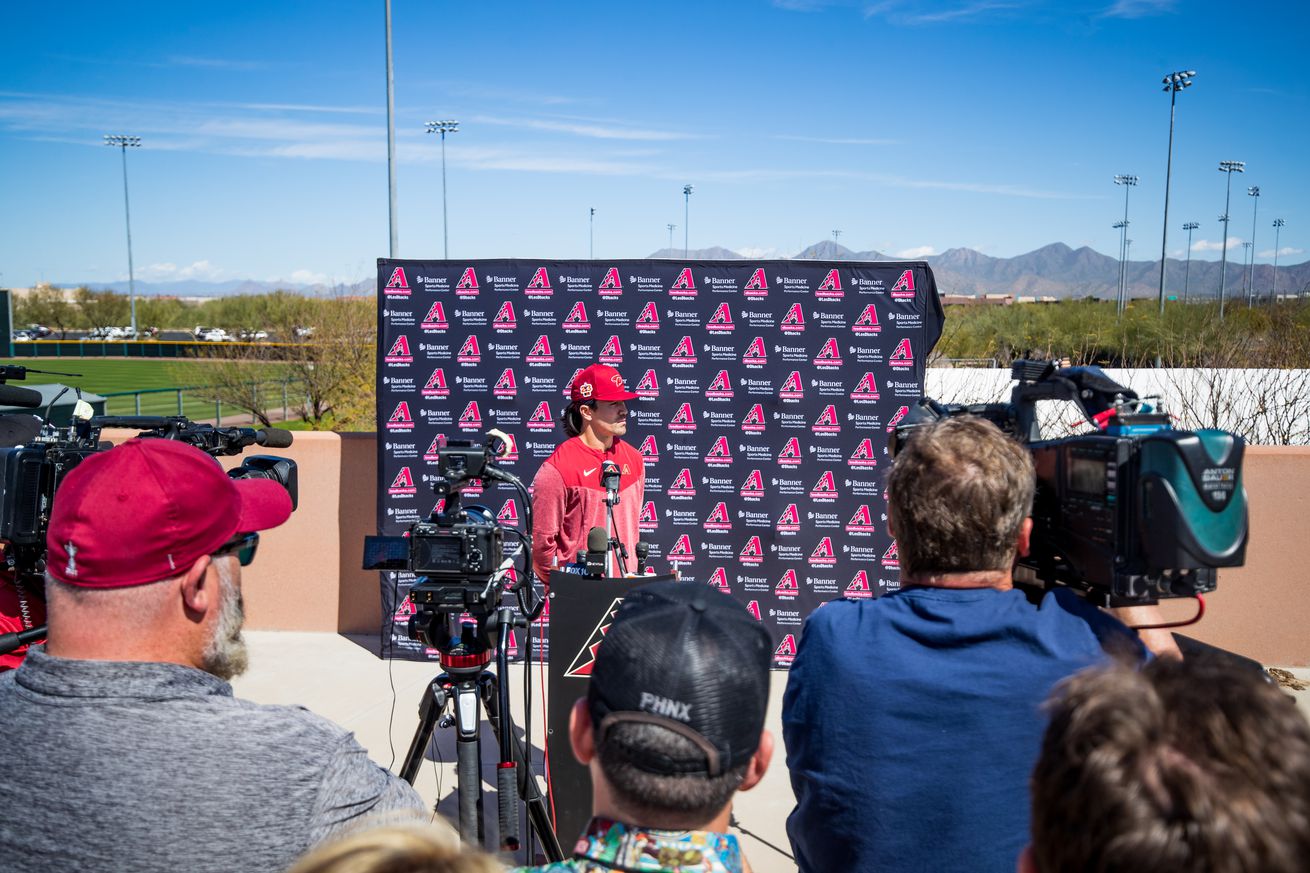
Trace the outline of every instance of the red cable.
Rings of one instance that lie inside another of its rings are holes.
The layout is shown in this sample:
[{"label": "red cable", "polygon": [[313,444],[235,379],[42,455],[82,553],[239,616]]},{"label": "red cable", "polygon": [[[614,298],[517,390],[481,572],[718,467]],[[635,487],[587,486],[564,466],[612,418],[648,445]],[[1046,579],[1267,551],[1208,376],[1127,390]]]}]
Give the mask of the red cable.
[{"label": "red cable", "polygon": [[1197,613],[1189,620],[1177,622],[1169,622],[1154,624],[1133,626],[1132,630],[1163,629],[1169,629],[1173,628],[1186,627],[1199,622],[1204,615],[1205,611],[1205,601],[1203,595],[1199,593],[1193,596],[1198,604]]}]

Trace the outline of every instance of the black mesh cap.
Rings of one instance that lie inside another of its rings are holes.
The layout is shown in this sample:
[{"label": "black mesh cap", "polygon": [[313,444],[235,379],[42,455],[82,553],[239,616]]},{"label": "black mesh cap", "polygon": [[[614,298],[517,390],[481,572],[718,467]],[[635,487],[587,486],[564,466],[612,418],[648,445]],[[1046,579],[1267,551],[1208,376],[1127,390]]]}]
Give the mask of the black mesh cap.
[{"label": "black mesh cap", "polygon": [[588,700],[599,743],[616,722],[655,724],[686,737],[701,749],[695,756],[680,761],[652,752],[643,759],[639,750],[633,763],[650,772],[663,775],[704,773],[713,777],[746,763],[757,749],[763,727],[768,697],[770,661],[773,648],[768,631],[735,599],[703,584],[691,582],[657,582],[632,590],[624,599],[599,648],[590,680]]}]

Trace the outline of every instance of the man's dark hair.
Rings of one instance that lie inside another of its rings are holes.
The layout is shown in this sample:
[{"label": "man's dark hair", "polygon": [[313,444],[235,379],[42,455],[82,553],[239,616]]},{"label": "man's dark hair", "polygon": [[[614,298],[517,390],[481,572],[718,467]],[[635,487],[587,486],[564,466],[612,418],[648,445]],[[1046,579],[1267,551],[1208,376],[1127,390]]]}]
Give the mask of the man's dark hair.
[{"label": "man's dark hair", "polygon": [[1122,666],[1075,675],[1056,690],[1041,756],[1032,777],[1032,852],[1038,871],[1114,871],[1118,873],[1300,873],[1310,862],[1310,726],[1287,695],[1266,680],[1260,672],[1210,655],[1185,660],[1159,659],[1137,671]]},{"label": "man's dark hair", "polygon": [[916,429],[896,456],[887,480],[888,498],[901,568],[910,578],[961,572],[1010,569],[1015,556],[1015,544],[1023,520],[1030,514],[1035,488],[1035,475],[1030,453],[988,421],[970,415],[943,419]]},{"label": "man's dark hair", "polygon": [[575,437],[580,435],[583,429],[583,420],[579,407],[586,405],[594,408],[597,403],[593,400],[583,400],[581,401],[574,401],[567,406],[561,416],[561,422],[566,435],[570,437]]}]

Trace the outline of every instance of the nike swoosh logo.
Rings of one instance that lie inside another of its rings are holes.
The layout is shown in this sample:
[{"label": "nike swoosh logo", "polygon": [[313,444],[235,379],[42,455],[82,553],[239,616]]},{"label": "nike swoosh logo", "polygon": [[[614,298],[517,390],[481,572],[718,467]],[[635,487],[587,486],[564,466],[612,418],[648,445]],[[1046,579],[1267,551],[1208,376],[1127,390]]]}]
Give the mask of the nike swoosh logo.
[{"label": "nike swoosh logo", "polygon": [[589,476],[595,472],[597,468],[591,468],[583,471],[583,476]]}]

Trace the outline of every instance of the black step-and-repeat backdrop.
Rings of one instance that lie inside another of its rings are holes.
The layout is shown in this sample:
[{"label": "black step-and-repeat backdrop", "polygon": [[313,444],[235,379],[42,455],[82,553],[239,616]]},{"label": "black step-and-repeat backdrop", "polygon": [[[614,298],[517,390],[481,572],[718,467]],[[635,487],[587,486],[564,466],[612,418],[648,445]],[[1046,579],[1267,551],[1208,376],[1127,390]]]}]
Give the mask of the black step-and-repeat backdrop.
[{"label": "black step-and-repeat backdrop", "polygon": [[[379,354],[378,358],[379,532],[398,535],[435,508],[431,485],[439,437],[480,439],[493,426],[511,435],[513,446],[503,465],[530,484],[540,464],[565,437],[558,420],[575,373],[594,361],[614,365],[641,399],[630,404],[628,439],[645,457],[647,484],[639,525],[657,571],[677,566],[685,579],[713,585],[737,597],[775,635],[775,667],[790,665],[804,618],[821,603],[839,597],[872,597],[897,585],[896,549],[886,530],[883,479],[888,429],[921,394],[925,359],[941,332],[942,312],[931,271],[924,262],[710,261],[416,261],[378,259]],[[383,614],[392,616],[392,653],[404,657],[437,657],[406,637],[408,574],[382,574]],[[466,492],[466,502],[488,506],[502,525],[522,527],[526,521],[517,493],[500,485]],[[527,643],[517,637],[511,642],[517,656]]]}]

